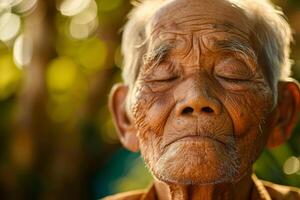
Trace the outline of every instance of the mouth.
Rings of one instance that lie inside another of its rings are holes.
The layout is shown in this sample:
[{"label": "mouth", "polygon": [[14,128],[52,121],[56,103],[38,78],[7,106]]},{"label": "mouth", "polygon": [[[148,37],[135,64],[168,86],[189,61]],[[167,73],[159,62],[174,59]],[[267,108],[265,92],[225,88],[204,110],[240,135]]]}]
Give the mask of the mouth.
[{"label": "mouth", "polygon": [[[165,145],[166,147],[174,143],[179,142],[199,142],[210,141],[217,142],[224,145],[228,144],[224,141],[226,141],[226,138],[223,138],[217,137],[213,135],[206,133],[208,134],[190,134],[184,135],[175,139],[171,141]],[[228,137],[227,135],[226,137]]]}]

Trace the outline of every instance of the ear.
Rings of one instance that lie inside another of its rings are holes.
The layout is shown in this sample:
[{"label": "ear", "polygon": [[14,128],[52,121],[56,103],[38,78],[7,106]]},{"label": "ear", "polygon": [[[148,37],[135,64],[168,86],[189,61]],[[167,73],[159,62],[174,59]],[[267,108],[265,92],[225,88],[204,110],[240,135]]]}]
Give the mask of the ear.
[{"label": "ear", "polygon": [[126,98],[128,91],[128,86],[121,84],[115,84],[110,93],[109,102],[109,107],[112,114],[113,119],[115,127],[116,127],[119,138],[124,147],[131,151],[135,152],[139,151],[139,144],[137,136],[137,131],[128,114],[126,110]]},{"label": "ear", "polygon": [[273,114],[274,119],[273,128],[268,140],[267,145],[270,148],[278,146],[282,144],[287,141],[287,140],[291,135],[298,118],[298,114],[300,110],[300,92],[298,83],[295,81],[288,81],[286,82],[279,82],[278,89],[278,103]]}]

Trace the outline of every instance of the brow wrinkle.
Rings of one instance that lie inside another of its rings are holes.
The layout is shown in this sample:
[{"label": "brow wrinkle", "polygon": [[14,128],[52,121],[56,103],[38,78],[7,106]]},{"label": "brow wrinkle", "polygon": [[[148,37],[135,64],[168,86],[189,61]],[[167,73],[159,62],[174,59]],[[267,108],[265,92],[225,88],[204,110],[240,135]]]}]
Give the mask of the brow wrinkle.
[{"label": "brow wrinkle", "polygon": [[[222,28],[212,30],[211,27],[199,27],[199,24],[197,24],[197,25],[189,27],[189,31],[183,30],[165,30],[161,33],[158,34],[171,34],[175,36],[184,36],[192,34],[196,34],[198,31],[203,36],[212,34],[221,33],[229,33],[233,34],[237,36],[236,38],[238,38],[238,37],[246,41],[250,39],[244,35],[240,32],[236,31],[233,30],[235,29],[220,29]],[[152,36],[155,36],[153,31],[152,35],[153,34]],[[212,25],[214,26],[213,23]]]},{"label": "brow wrinkle", "polygon": [[[248,33],[242,30],[235,26],[231,23],[227,21],[217,20],[219,19],[209,18],[205,16],[207,15],[191,15],[183,18],[177,19],[176,24],[177,25],[188,24],[189,26],[193,25],[202,26],[210,26],[206,29],[213,29],[211,28],[218,30],[232,31],[233,29],[237,31],[240,35],[247,35]],[[160,31],[162,27],[163,29],[166,27],[172,27],[172,26],[174,22],[168,22],[161,24],[159,23],[153,26],[153,29],[150,34],[155,34],[155,33]],[[208,22],[203,22],[203,20],[208,20]],[[202,29],[203,28],[199,29],[202,30]]]},{"label": "brow wrinkle", "polygon": [[211,49],[212,48],[209,48],[207,44],[204,42],[203,37],[200,37],[199,45],[203,47],[202,48],[206,50],[206,51],[213,52]]},{"label": "brow wrinkle", "polygon": [[182,60],[183,58],[183,60],[187,58],[191,55],[193,48],[194,35],[192,34],[191,36],[193,37],[189,40],[186,40],[187,44],[186,42],[187,48],[185,48],[186,50],[182,53],[183,57]]},{"label": "brow wrinkle", "polygon": [[200,40],[198,39],[197,41],[196,37],[194,37],[194,41],[195,39],[198,46],[197,50],[198,48],[198,52],[199,50],[197,57],[198,55],[197,60],[197,64],[200,65],[200,64],[201,60],[200,62],[201,58],[200,59],[202,52],[201,43],[200,45],[201,38],[200,36]]}]

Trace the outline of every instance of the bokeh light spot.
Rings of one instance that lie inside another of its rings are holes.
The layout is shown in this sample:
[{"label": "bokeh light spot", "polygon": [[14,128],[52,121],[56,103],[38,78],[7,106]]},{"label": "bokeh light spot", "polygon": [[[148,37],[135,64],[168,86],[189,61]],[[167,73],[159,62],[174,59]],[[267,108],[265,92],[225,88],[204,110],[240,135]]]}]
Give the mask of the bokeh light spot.
[{"label": "bokeh light spot", "polygon": [[95,1],[91,1],[88,7],[80,13],[78,14],[73,17],[74,23],[79,24],[85,24],[89,23],[94,20],[97,16],[97,5]]},{"label": "bokeh light spot", "polygon": [[24,1],[27,1],[25,0],[3,0],[1,1],[5,1],[9,2],[10,6],[12,7],[16,6]]},{"label": "bokeh light spot", "polygon": [[85,24],[78,24],[73,21],[75,20],[71,20],[70,27],[69,26],[71,36],[76,39],[84,39],[88,38],[89,34],[89,27]]},{"label": "bokeh light spot", "polygon": [[10,0],[0,0],[0,15],[1,17],[4,13],[8,13],[11,12],[11,5],[10,5],[12,2],[12,0],[8,1]]},{"label": "bokeh light spot", "polygon": [[65,92],[71,88],[75,82],[77,74],[77,67],[75,63],[70,59],[66,57],[61,57],[52,61],[49,66],[47,70],[47,85],[51,93],[52,92]]},{"label": "bokeh light spot", "polygon": [[91,34],[95,32],[95,31],[98,27],[98,20],[96,17],[95,19],[86,24],[77,23],[76,20],[76,18],[72,18],[71,22],[70,23],[70,28],[69,26],[71,36],[75,39],[84,39],[88,38]]},{"label": "bokeh light spot", "polygon": [[14,0],[0,0],[0,9],[3,8],[11,7],[11,3],[12,4]]},{"label": "bokeh light spot", "polygon": [[92,0],[64,0],[60,6],[60,10],[63,15],[68,16],[73,16],[80,13],[81,12],[88,7],[91,1]]},{"label": "bokeh light spot", "polygon": [[16,40],[14,44],[13,52],[15,64],[20,68],[21,68],[25,65],[27,65],[30,63],[32,55],[32,48],[31,41],[29,41],[29,37],[28,39],[27,37],[25,41],[24,35],[20,35]]},{"label": "bokeh light spot", "polygon": [[0,40],[4,41],[8,41],[15,37],[19,31],[20,30],[21,22],[20,17],[17,15],[10,13],[4,13],[0,18]]},{"label": "bokeh light spot", "polygon": [[37,4],[37,0],[23,0],[19,2],[14,9],[14,11],[21,14],[25,14],[27,15],[31,13],[36,8]]},{"label": "bokeh light spot", "polygon": [[80,64],[84,66],[87,69],[92,71],[97,70],[102,66],[104,65],[106,57],[107,57],[107,48],[105,43],[100,40],[96,38],[92,38],[84,42],[84,44],[79,48],[78,55],[79,60]]},{"label": "bokeh light spot", "polygon": [[19,82],[21,74],[19,69],[14,65],[12,56],[9,54],[4,55],[0,56],[0,100],[5,98],[12,94],[17,88],[17,86]]},{"label": "bokeh light spot", "polygon": [[290,175],[296,173],[300,170],[300,161],[297,157],[293,156],[292,156],[288,158],[285,162],[283,166],[283,170],[285,174]]}]

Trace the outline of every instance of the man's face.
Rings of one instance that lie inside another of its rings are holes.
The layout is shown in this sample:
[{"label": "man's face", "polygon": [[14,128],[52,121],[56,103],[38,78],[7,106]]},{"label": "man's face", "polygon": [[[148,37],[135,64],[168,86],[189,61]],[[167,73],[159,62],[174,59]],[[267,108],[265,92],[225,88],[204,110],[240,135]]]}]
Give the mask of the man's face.
[{"label": "man's face", "polygon": [[169,182],[188,184],[205,184],[236,180],[240,178],[251,169],[251,165],[257,158],[264,146],[268,136],[267,126],[269,117],[273,106],[273,96],[262,66],[258,65],[250,38],[250,30],[251,26],[244,15],[224,1],[179,1],[167,5],[156,13],[149,25],[148,34],[149,34],[148,51],[145,57],[145,63],[141,68],[130,98],[130,110],[137,130],[142,155],[151,171],[158,179]]}]

